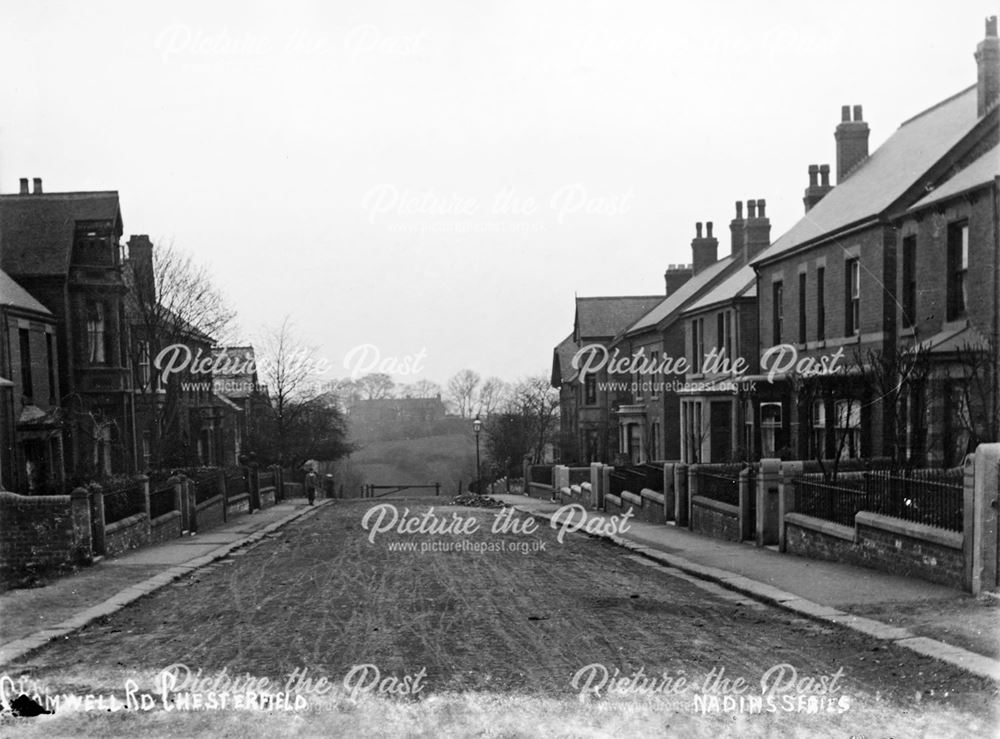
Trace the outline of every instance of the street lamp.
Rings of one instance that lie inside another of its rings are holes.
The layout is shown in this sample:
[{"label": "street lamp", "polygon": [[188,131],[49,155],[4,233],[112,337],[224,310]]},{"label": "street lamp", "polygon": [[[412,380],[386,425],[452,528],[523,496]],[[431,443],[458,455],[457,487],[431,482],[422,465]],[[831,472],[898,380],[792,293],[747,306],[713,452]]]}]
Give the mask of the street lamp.
[{"label": "street lamp", "polygon": [[478,416],[473,420],[473,429],[475,434],[476,444],[476,472],[475,493],[480,495],[480,446],[479,439],[482,423]]}]

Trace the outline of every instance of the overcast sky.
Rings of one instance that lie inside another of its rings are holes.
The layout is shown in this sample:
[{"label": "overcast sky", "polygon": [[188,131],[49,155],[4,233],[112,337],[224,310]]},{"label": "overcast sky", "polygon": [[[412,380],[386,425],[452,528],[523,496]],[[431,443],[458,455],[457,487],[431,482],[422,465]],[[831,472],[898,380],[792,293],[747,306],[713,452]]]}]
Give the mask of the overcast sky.
[{"label": "overcast sky", "polygon": [[462,367],[510,379],[549,371],[552,347],[572,329],[574,295],[660,294],[667,264],[689,261],[695,221],[716,221],[725,254],[735,199],[766,198],[774,239],[800,216],[808,163],[834,163],[834,131],[842,104],[863,104],[873,150],[906,118],[976,82],[974,51],[994,2],[711,2],[670,6],[662,2],[305,2],[255,3],[13,2],[0,3],[0,192],[17,191],[19,177],[42,177],[46,191],[119,190],[126,234],[145,233],[193,253],[210,267],[250,341],[286,315],[343,377],[350,349],[372,344],[382,360],[425,354],[420,375],[395,379],[444,381]]}]

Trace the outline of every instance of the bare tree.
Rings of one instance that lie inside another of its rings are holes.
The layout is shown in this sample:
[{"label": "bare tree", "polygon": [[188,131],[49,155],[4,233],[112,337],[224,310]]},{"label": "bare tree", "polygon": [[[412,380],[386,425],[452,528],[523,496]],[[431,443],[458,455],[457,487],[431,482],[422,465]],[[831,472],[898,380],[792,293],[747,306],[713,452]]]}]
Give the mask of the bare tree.
[{"label": "bare tree", "polygon": [[463,369],[450,378],[447,385],[449,399],[454,405],[460,417],[470,418],[474,408],[474,398],[481,379],[478,373],[468,369]]},{"label": "bare tree", "polygon": [[506,396],[510,391],[508,384],[500,378],[494,376],[486,379],[483,383],[479,390],[476,401],[476,413],[482,418],[488,418],[504,401]]},{"label": "bare tree", "polygon": [[411,384],[399,386],[398,393],[399,397],[414,398],[434,398],[443,394],[441,386],[433,381],[427,380],[419,380]]},{"label": "bare tree", "polygon": [[392,397],[395,388],[395,384],[390,375],[383,373],[371,373],[358,378],[357,383],[363,398],[370,400],[383,399]]}]

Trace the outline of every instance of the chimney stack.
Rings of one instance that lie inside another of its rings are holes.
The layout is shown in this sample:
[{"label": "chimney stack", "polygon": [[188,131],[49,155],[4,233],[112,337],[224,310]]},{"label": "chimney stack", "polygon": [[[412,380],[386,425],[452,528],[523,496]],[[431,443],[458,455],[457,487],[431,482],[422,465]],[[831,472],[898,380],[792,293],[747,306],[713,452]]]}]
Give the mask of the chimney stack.
[{"label": "chimney stack", "polygon": [[731,255],[737,257],[742,255],[744,250],[744,237],[743,228],[745,222],[743,216],[743,203],[737,200],[735,204],[736,212],[735,218],[730,222],[731,242]]},{"label": "chimney stack", "polygon": [[692,265],[676,264],[670,264],[664,275],[666,292],[665,295],[669,296],[678,290],[693,274]]},{"label": "chimney stack", "polygon": [[829,173],[830,169],[828,164],[820,165],[813,164],[808,166],[809,184],[804,193],[803,202],[805,206],[805,212],[807,212],[819,202],[832,188],[829,182]]},{"label": "chimney stack", "polygon": [[33,194],[42,194],[43,191],[42,186],[42,179],[36,176],[33,180]]},{"label": "chimney stack", "polygon": [[986,37],[978,45],[975,54],[978,69],[977,86],[977,112],[979,117],[983,116],[986,112],[996,101],[1000,95],[1000,42],[997,31],[997,16],[990,16],[986,21]]},{"label": "chimney stack", "polygon": [[25,195],[29,194],[29,185],[28,178],[23,178],[23,176],[20,180],[20,186],[19,195]]},{"label": "chimney stack", "polygon": [[766,215],[766,201],[763,199],[747,200],[748,217],[744,225],[744,237],[743,262],[746,263],[770,244],[770,222]]},{"label": "chimney stack", "polygon": [[835,135],[837,155],[837,179],[838,183],[842,182],[858,164],[868,157],[869,129],[868,125],[863,119],[861,104],[853,106],[853,121],[851,117],[851,107],[844,105],[842,109],[842,120],[838,125],[835,131]]},{"label": "chimney stack", "polygon": [[712,236],[712,223],[708,221],[707,228],[707,236],[702,237],[702,222],[696,223],[696,237],[691,241],[693,261],[692,266],[693,274],[697,274],[707,267],[716,262],[718,257],[718,240]]},{"label": "chimney stack", "polygon": [[153,245],[148,235],[143,234],[139,235],[131,235],[127,243],[128,249],[128,259],[138,287],[141,291],[142,299],[150,300],[155,299],[155,284],[153,268]]}]

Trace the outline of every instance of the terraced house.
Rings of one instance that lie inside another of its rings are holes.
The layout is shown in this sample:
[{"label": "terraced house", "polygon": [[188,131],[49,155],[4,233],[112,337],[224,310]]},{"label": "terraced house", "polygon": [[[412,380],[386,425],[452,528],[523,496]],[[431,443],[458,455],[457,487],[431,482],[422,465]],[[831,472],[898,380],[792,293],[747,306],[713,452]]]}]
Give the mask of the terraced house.
[{"label": "terraced house", "polygon": [[[845,106],[835,132],[837,186],[807,198],[807,214],[754,260],[761,352],[782,345],[801,360],[819,360],[840,353],[845,374],[807,377],[807,365],[786,368],[775,377],[774,397],[757,397],[754,412],[770,430],[762,454],[778,453],[793,458],[889,456],[897,460],[956,465],[977,440],[995,439],[996,372],[970,372],[962,366],[996,367],[998,243],[996,181],[1000,60],[995,16],[987,21],[986,36],[977,49],[978,82],[906,120],[876,151],[868,152],[869,129],[860,106]],[[984,381],[985,399],[972,397],[967,386],[972,376]]]}]

